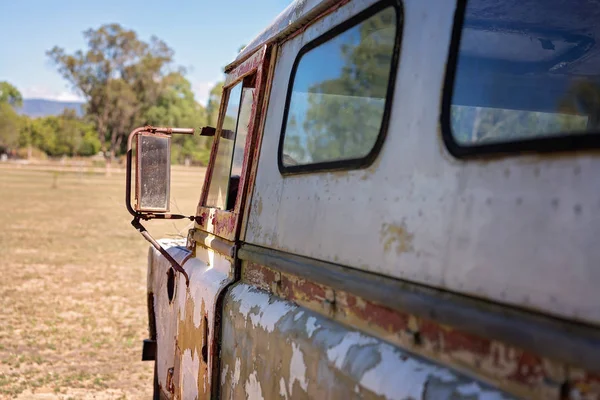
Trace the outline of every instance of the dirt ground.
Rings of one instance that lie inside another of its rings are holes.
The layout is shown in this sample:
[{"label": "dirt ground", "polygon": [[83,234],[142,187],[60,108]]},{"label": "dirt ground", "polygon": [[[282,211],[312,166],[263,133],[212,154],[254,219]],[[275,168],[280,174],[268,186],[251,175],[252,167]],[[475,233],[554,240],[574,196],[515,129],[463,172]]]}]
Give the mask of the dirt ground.
[{"label": "dirt ground", "polygon": [[[131,218],[124,208],[124,172],[113,171],[111,176],[83,169],[70,172],[33,169],[26,166],[0,164],[0,332],[0,399],[149,399],[152,391],[152,362],[141,362],[141,342],[147,335],[146,285],[146,261],[148,244],[130,225]],[[180,167],[172,170],[172,211],[194,215],[205,170]],[[173,237],[187,232],[189,221],[147,223],[149,230],[158,237]]]}]

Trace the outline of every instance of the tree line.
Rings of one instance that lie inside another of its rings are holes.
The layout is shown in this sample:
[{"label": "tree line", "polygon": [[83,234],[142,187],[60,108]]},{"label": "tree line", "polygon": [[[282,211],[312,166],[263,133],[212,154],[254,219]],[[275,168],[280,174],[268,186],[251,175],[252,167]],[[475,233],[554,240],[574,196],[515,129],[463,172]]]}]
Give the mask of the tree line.
[{"label": "tree line", "polygon": [[[85,100],[83,116],[78,116],[74,110],[65,110],[61,115],[35,118],[19,115],[17,110],[22,104],[22,94],[9,82],[0,82],[0,152],[12,152],[37,149],[50,156],[87,156],[96,154],[101,151],[109,161],[125,153],[127,136],[134,127],[146,125],[188,127],[197,128],[206,125],[216,126],[222,86],[219,82],[211,91],[207,105],[203,106],[196,101],[184,68],[176,65],[173,60],[174,52],[166,43],[154,36],[148,41],[141,40],[135,31],[126,29],[118,24],[108,24],[83,32],[87,48],[70,53],[57,46],[48,51],[47,55],[59,72]],[[207,164],[211,142],[186,135],[174,136],[172,147],[174,162],[190,161],[202,164]]]}]

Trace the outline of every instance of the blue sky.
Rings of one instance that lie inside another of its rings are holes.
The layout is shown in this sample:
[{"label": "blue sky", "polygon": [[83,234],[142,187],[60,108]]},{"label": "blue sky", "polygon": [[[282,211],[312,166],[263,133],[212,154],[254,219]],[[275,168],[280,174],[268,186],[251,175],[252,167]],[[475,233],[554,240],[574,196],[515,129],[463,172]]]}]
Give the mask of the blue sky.
[{"label": "blue sky", "polygon": [[198,101],[205,103],[210,86],[222,78],[222,67],[233,60],[240,46],[246,44],[266,27],[292,0],[285,0],[155,0],[0,0],[0,81],[7,80],[18,88],[26,98],[44,98],[62,100],[72,100],[78,98],[44,53],[56,45],[64,48],[69,52],[85,48],[82,32],[89,28],[96,28],[105,23],[117,22],[129,29],[135,30],[142,39],[147,40],[152,35],[159,37],[175,50],[175,63],[188,68],[188,77],[191,82]]}]

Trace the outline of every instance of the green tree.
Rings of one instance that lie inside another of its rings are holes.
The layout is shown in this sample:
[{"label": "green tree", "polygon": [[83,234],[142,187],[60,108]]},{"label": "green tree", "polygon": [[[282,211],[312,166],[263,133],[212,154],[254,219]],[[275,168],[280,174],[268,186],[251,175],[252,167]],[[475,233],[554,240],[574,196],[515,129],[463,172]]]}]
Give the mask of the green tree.
[{"label": "green tree", "polygon": [[208,126],[216,127],[218,120],[220,106],[222,95],[224,82],[219,82],[214,85],[210,92],[206,108],[207,121],[206,122]]},{"label": "green tree", "polygon": [[2,102],[0,105],[0,152],[17,148],[18,147],[20,131],[23,123],[23,118],[18,115],[11,105],[7,102]]},{"label": "green tree", "polygon": [[124,28],[118,24],[106,24],[97,29],[87,30],[84,34],[87,44],[87,49],[68,54],[61,47],[55,47],[46,53],[58,67],[59,71],[87,101],[86,113],[93,122],[98,133],[98,139],[102,142],[111,158],[123,151],[126,137],[132,127],[144,124],[146,112],[154,105],[161,93],[161,82],[172,65],[173,51],[162,41],[153,36],[148,43],[140,40],[135,32]]},{"label": "green tree", "polygon": [[61,116],[51,116],[28,120],[20,131],[19,142],[20,147],[35,147],[43,151],[50,156],[87,156],[96,154],[100,150],[101,144],[92,124],[85,121],[78,117],[74,110],[66,109]]},{"label": "green tree", "polygon": [[14,108],[22,106],[22,96],[18,89],[6,81],[0,82],[0,151],[4,151],[14,149],[18,146],[20,130],[21,130],[23,124],[24,118],[18,115]]},{"label": "green tree", "polygon": [[[180,72],[175,72],[168,75],[163,79],[161,91],[155,104],[146,111],[145,118],[148,123],[154,125],[161,125],[198,128],[206,124],[206,109],[196,102],[190,83]],[[196,136],[182,135],[174,135],[172,142],[172,160],[177,163],[192,162],[207,164],[212,140],[208,138],[200,138]]]},{"label": "green tree", "polygon": [[6,81],[2,81],[0,84],[0,103],[7,103],[13,107],[22,107],[22,96],[18,89]]}]

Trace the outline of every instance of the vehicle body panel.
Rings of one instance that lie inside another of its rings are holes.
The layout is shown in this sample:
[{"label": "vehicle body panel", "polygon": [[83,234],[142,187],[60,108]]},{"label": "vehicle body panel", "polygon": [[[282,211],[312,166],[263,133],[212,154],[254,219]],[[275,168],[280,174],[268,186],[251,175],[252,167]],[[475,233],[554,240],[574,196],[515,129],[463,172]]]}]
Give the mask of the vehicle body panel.
[{"label": "vehicle body panel", "polygon": [[234,285],[225,298],[224,307],[221,398],[271,399],[276,398],[357,398],[374,399],[378,398],[397,399],[484,398],[505,399],[512,398],[496,390],[490,389],[447,368],[439,367],[356,330],[345,327],[295,304],[272,296],[267,292],[247,284],[242,283]]},{"label": "vehicle body panel", "polygon": [[[593,239],[600,235],[600,182],[595,176],[600,164],[598,153],[549,155],[509,156],[482,160],[458,161],[449,154],[441,138],[439,120],[445,70],[455,7],[454,2],[404,0],[404,29],[389,132],[378,158],[367,169],[284,176],[275,168],[286,94],[293,61],[302,46],[374,2],[370,1],[352,1],[316,22],[281,46],[274,75],[263,135],[263,142],[246,235],[246,242],[368,271],[594,324],[600,323],[600,307],[589,299],[597,298],[597,283],[600,279],[600,248]],[[540,279],[540,276],[565,277],[561,279]]]},{"label": "vehicle body panel", "polygon": [[168,248],[169,253],[181,263],[187,259],[183,266],[191,279],[188,287],[182,274],[176,275],[173,300],[169,301],[167,288],[168,282],[168,272],[171,266],[154,248],[150,248],[149,259],[149,289],[153,295],[156,326],[157,354],[156,353],[158,381],[163,394],[169,398],[211,398],[212,373],[218,347],[215,323],[216,303],[220,293],[233,279],[231,258],[199,245],[196,248],[196,256],[182,246],[174,247],[172,242],[162,241],[163,245]]}]

